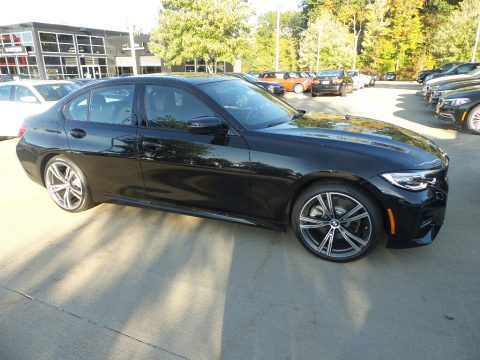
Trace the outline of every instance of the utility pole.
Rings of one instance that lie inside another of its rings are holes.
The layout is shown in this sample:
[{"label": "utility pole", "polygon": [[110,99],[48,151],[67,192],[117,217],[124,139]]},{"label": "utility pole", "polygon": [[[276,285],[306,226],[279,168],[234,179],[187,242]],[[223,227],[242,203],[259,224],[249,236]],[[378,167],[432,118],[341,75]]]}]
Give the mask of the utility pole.
[{"label": "utility pole", "polygon": [[276,37],[276,48],[275,67],[275,71],[279,71],[279,49],[280,31],[280,8],[278,8],[277,11],[277,18]]},{"label": "utility pole", "polygon": [[130,42],[131,54],[133,69],[133,73],[134,75],[138,75],[137,66],[137,62],[135,50],[134,31],[134,25],[132,25],[129,21],[129,28]]},{"label": "utility pole", "polygon": [[316,67],[316,71],[318,74],[319,70],[320,57],[321,43],[321,24],[319,21],[318,28],[318,34],[317,51]]},{"label": "utility pole", "polygon": [[478,45],[480,36],[480,13],[479,15],[479,19],[476,36],[475,42],[472,55],[471,62],[475,62],[477,50],[478,49]]}]

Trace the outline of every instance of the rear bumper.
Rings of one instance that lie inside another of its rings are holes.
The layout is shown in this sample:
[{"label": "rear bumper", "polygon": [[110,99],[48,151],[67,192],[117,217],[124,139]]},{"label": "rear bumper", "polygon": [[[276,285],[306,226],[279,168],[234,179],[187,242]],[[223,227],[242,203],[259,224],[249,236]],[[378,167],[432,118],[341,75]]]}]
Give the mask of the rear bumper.
[{"label": "rear bumper", "polygon": [[340,93],[343,85],[341,84],[336,85],[330,84],[312,84],[311,91],[311,92],[315,94],[322,93]]}]

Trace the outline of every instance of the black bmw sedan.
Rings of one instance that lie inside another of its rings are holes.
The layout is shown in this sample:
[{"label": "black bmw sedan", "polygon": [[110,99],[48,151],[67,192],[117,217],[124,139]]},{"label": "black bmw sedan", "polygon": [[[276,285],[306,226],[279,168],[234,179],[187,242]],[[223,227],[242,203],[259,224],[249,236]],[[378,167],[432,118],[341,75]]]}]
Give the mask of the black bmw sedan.
[{"label": "black bmw sedan", "polygon": [[23,134],[17,146],[18,158],[29,177],[46,188],[52,200],[69,213],[83,211],[102,201],[146,207],[283,230],[290,224],[301,244],[313,254],[330,261],[351,261],[366,255],[387,232],[390,245],[395,247],[422,245],[432,242],[443,223],[448,191],[447,179],[448,156],[431,141],[406,129],[368,119],[299,111],[262,89],[242,80],[226,77],[196,76],[159,76],[119,78],[88,85],[67,96],[46,112],[28,119],[22,129]]},{"label": "black bmw sedan", "polygon": [[473,87],[462,88],[456,91],[450,92],[440,97],[436,109],[436,115],[439,120],[450,124],[458,128],[467,130],[475,134],[480,135],[480,85],[472,86]]}]

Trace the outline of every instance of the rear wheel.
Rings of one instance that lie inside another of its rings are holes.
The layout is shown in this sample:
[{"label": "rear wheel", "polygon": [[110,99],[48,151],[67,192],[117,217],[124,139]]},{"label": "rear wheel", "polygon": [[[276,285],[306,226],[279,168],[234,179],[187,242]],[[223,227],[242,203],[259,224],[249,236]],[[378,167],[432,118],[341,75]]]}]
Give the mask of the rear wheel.
[{"label": "rear wheel", "polygon": [[88,209],[92,207],[94,203],[84,174],[74,163],[67,159],[60,156],[58,156],[51,159],[47,164],[44,177],[45,185],[52,200],[60,207],[64,210],[70,212],[80,212]]},{"label": "rear wheel", "polygon": [[467,118],[467,126],[470,131],[471,132],[475,134],[480,135],[480,105],[478,105],[472,109],[469,114]]},{"label": "rear wheel", "polygon": [[298,94],[300,94],[304,92],[304,86],[301,84],[295,84],[294,88],[294,92]]},{"label": "rear wheel", "polygon": [[312,97],[316,97],[318,95],[312,91],[311,90],[311,95]]},{"label": "rear wheel", "polygon": [[328,181],[313,185],[305,190],[296,200],[292,213],[292,224],[297,237],[301,244],[309,251],[317,256],[330,261],[341,262],[356,260],[364,256],[373,249],[382,234],[383,222],[381,212],[373,199],[365,192],[352,184],[336,181]]}]

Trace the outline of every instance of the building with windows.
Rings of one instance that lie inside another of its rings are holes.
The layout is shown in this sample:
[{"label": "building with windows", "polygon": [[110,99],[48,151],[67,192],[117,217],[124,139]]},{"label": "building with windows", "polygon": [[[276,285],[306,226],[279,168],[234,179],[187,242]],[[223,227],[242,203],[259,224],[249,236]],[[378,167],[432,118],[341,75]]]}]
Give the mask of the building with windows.
[{"label": "building with windows", "polygon": [[[33,22],[0,26],[0,74],[18,75],[35,79],[101,78],[133,73],[134,62],[131,53],[129,34],[124,32]],[[161,59],[156,58],[148,49],[149,34],[135,35],[135,48],[137,72],[141,74],[176,71],[206,72],[205,64],[199,60],[187,62],[179,66],[166,67]],[[215,65],[218,72],[233,71],[232,64],[222,62]]]}]

